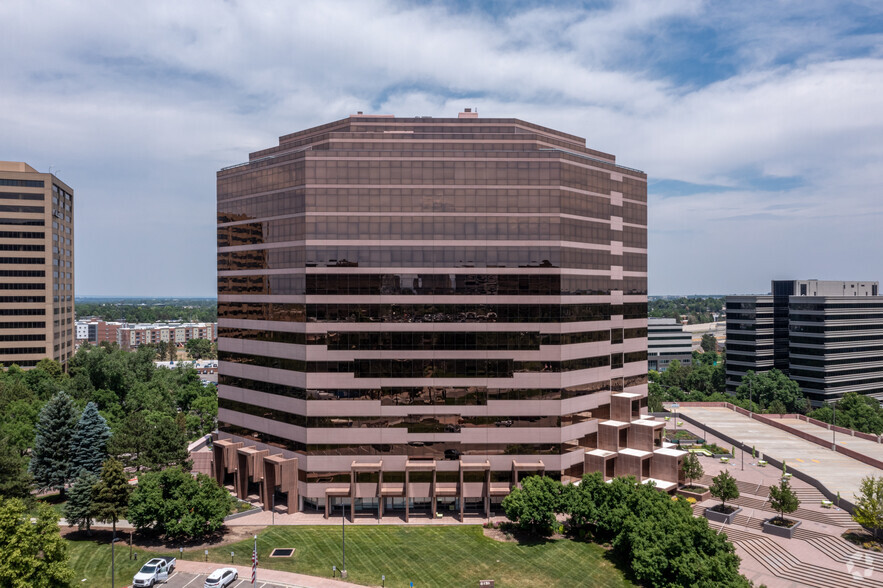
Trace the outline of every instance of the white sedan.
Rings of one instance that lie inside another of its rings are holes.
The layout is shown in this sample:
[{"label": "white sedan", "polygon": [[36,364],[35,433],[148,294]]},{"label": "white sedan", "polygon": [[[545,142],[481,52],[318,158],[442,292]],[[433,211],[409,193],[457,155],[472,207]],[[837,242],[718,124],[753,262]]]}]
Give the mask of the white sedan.
[{"label": "white sedan", "polygon": [[228,586],[233,582],[238,579],[238,571],[234,568],[221,568],[211,573],[206,579],[204,584],[204,588],[223,588]]}]

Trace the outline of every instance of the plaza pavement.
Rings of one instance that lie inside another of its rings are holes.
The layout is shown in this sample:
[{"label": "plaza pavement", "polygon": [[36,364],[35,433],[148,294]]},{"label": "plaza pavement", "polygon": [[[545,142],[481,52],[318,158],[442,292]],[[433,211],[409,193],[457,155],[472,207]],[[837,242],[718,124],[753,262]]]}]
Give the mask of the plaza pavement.
[{"label": "plaza pavement", "polygon": [[832,444],[835,438],[838,446],[842,446],[861,453],[878,460],[883,461],[883,444],[837,432],[835,437],[832,431],[827,430],[820,426],[794,418],[776,419],[783,424],[814,436],[826,443]]},{"label": "plaza pavement", "polygon": [[[817,480],[833,493],[839,493],[844,499],[852,501],[858,492],[862,478],[869,475],[883,475],[883,471],[811,442],[799,438],[787,432],[751,419],[725,407],[691,407],[680,407],[678,413],[693,418],[710,429],[754,447],[765,456],[785,461],[789,469],[798,470]],[[864,440],[846,436],[845,441],[852,450],[861,451],[857,442]],[[877,450],[879,445],[863,441]]]}]

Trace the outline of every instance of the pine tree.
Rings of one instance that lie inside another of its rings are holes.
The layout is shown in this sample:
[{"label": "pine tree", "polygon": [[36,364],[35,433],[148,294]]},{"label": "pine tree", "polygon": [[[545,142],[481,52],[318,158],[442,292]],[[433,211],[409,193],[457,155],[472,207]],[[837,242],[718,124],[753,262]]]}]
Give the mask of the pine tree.
[{"label": "pine tree", "polygon": [[111,458],[105,462],[100,478],[94,489],[93,508],[95,519],[104,522],[112,522],[114,533],[117,522],[125,517],[128,509],[129,497],[132,488],[129,484],[121,463]]},{"label": "pine tree", "polygon": [[103,462],[107,459],[107,443],[111,433],[105,419],[99,414],[97,406],[94,402],[89,402],[84,409],[77,425],[74,438],[72,442],[72,462],[75,468],[82,468],[97,476],[101,470]]},{"label": "pine tree", "polygon": [[190,468],[189,455],[187,450],[186,421],[179,421],[167,415],[160,415],[148,438],[148,444],[143,454],[143,462],[152,470],[156,471],[176,465],[184,465],[186,470]]},{"label": "pine tree", "polygon": [[68,500],[65,504],[63,512],[69,526],[76,526],[81,530],[85,529],[91,536],[91,525],[94,518],[94,491],[99,478],[93,473],[85,468],[80,470],[80,474],[70,490]]},{"label": "pine tree", "polygon": [[150,444],[150,440],[153,433],[152,427],[145,418],[145,414],[142,410],[128,414],[122,424],[113,434],[109,442],[108,447],[111,456],[122,462],[125,468],[135,468],[137,474],[144,467],[145,458],[144,453]]},{"label": "pine tree", "polygon": [[36,434],[30,467],[36,483],[40,488],[57,488],[64,496],[64,487],[74,474],[71,470],[72,456],[72,441],[76,428],[78,416],[72,400],[64,391],[57,393],[41,410],[36,428]]}]

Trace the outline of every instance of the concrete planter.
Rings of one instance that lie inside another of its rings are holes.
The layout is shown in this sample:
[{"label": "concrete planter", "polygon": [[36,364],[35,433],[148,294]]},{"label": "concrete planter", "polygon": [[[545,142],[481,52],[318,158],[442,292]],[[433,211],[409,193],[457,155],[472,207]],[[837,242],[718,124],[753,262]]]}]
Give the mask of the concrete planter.
[{"label": "concrete planter", "polygon": [[691,491],[684,489],[677,489],[677,495],[686,498],[694,498],[697,502],[701,502],[710,498],[711,496],[710,491],[706,488],[703,492],[699,492]]},{"label": "concrete planter", "polygon": [[725,523],[726,524],[731,524],[736,514],[742,511],[742,507],[738,507],[728,514],[715,510],[720,505],[714,505],[716,506],[706,508],[704,514],[707,519],[713,522]]},{"label": "concrete planter", "polygon": [[722,454],[713,454],[712,457],[716,459],[724,458],[725,457],[729,459],[733,459],[734,456],[730,453],[726,453]]},{"label": "concrete planter", "polygon": [[763,522],[762,532],[785,538],[792,539],[794,531],[801,523],[800,521],[792,521],[795,523],[790,527],[784,527],[772,524],[771,521],[774,519],[768,519]]}]

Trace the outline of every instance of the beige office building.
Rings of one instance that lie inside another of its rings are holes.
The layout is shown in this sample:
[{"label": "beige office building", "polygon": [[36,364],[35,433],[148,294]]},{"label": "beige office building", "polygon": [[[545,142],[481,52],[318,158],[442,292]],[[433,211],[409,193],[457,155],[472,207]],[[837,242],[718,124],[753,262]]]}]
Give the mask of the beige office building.
[{"label": "beige office building", "polygon": [[25,163],[0,161],[0,362],[5,366],[16,364],[23,368],[33,367],[43,358],[52,358],[64,364],[74,352],[74,268],[73,245],[73,189],[50,173],[41,173]]}]

